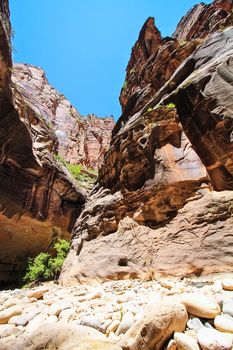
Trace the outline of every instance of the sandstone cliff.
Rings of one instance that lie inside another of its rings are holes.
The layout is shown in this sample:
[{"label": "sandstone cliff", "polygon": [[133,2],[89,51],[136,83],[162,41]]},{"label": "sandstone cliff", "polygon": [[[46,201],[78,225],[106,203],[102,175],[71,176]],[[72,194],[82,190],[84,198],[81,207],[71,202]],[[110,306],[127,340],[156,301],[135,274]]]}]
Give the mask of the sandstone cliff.
[{"label": "sandstone cliff", "polygon": [[11,53],[9,11],[8,1],[2,0],[0,4],[0,166],[0,282],[14,279],[22,261],[27,257],[48,249],[59,236],[69,239],[74,224],[81,211],[86,200],[86,192],[82,190],[66,168],[57,159],[63,159],[68,163],[82,164],[88,167],[97,168],[108,146],[113,122],[113,118],[98,118],[91,114],[85,119],[72,107],[69,101],[49,85],[44,73],[41,69],[28,65],[18,64],[12,67]]},{"label": "sandstone cliff", "polygon": [[26,64],[15,64],[13,68],[12,77],[13,86],[23,99],[35,112],[39,119],[42,119],[53,132],[57,139],[57,151],[67,162],[77,164],[82,164],[88,167],[98,169],[101,163],[104,154],[108,149],[111,136],[111,132],[114,126],[114,122],[113,117],[100,118],[92,114],[85,117],[81,116],[80,114],[63,95],[54,89],[48,82],[46,78],[45,73],[42,69]]},{"label": "sandstone cliff", "polygon": [[151,17],[146,21],[133,48],[120,98],[123,112],[114,129],[110,147],[99,173],[98,185],[94,189],[76,225],[75,234],[71,251],[63,269],[61,280],[72,281],[100,278],[148,277],[148,273],[156,276],[169,274],[176,275],[200,274],[232,270],[232,242],[233,165],[232,122],[233,100],[232,90],[233,76],[233,26],[232,1],[224,0],[216,0],[210,5],[201,4],[194,7],[181,21],[172,37],[162,38]]}]

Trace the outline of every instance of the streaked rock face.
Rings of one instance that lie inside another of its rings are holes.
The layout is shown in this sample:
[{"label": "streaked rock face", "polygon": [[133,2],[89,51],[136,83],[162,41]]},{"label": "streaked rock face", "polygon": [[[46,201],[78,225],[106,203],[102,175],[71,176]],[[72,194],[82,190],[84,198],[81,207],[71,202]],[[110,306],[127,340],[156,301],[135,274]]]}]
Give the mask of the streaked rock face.
[{"label": "streaked rock face", "polygon": [[62,280],[80,280],[100,278],[104,279],[109,278],[142,277],[149,271],[155,276],[170,274],[175,275],[203,274],[232,270],[232,235],[230,234],[232,222],[233,175],[232,170],[232,106],[233,101],[232,86],[233,28],[223,29],[232,24],[232,1],[214,1],[212,5],[196,5],[179,24],[173,38],[162,38],[152,19],[148,19],[142,29],[135,45],[127,68],[126,81],[120,95],[123,113],[114,129],[110,147],[99,173],[99,180],[76,224],[73,247],[63,269]]},{"label": "streaked rock face", "polygon": [[[174,98],[181,123],[194,148],[200,157],[208,172],[213,187],[217,190],[233,189],[233,180],[232,135],[233,125],[232,121],[233,101],[232,85],[233,81],[233,41],[232,39],[233,29],[229,28],[222,32],[216,33],[204,42],[188,60],[186,64],[192,61],[193,65],[193,70],[191,73],[180,86],[174,94],[176,97]],[[179,75],[182,71],[182,69],[176,73]]]},{"label": "streaked rock face", "polygon": [[188,14],[181,19],[173,36],[179,40],[184,40],[188,41],[197,38],[205,38],[209,34],[213,33],[226,27],[232,24],[232,12],[231,12],[233,4],[231,0],[215,0],[212,4],[208,5],[201,3],[194,6],[188,13]]},{"label": "streaked rock face", "polygon": [[111,137],[111,133],[114,126],[114,122],[113,117],[100,118],[92,114],[85,117],[81,116],[79,112],[75,109],[67,99],[50,85],[47,80],[44,71],[40,68],[24,64],[15,64],[13,68],[12,80],[17,94],[21,96],[17,98],[14,93],[16,103],[19,108],[22,108],[21,98],[34,110],[39,119],[44,120],[47,125],[55,135],[57,139],[57,152],[68,162],[76,164],[82,164],[97,169],[102,161],[104,154],[108,149]]},{"label": "streaked rock face", "polygon": [[9,13],[8,1],[1,0],[0,5],[0,137],[0,270],[0,282],[14,279],[22,260],[26,257],[48,249],[56,239],[61,237],[69,239],[74,224],[81,211],[86,200],[86,192],[77,187],[76,183],[69,173],[56,159],[57,154],[63,156],[67,162],[84,164],[88,167],[98,167],[108,146],[111,130],[114,124],[112,118],[98,118],[93,115],[83,118],[74,108],[66,98],[55,90],[48,82],[43,71],[39,68],[27,65],[17,64],[12,70]]},{"label": "streaked rock face", "polygon": [[[12,277],[9,273],[16,270],[20,261],[25,255],[32,254],[49,247],[51,241],[57,237],[69,237],[74,222],[80,212],[85,200],[85,196],[66,175],[55,161],[51,153],[56,150],[57,141],[53,132],[49,129],[44,121],[40,119],[31,107],[15,89],[10,90],[11,66],[11,60],[8,12],[2,14],[0,22],[1,44],[0,52],[1,58],[0,123],[0,179],[1,183],[0,192],[0,237],[1,241],[0,254],[0,280],[6,280]],[[8,9],[7,3],[2,1],[2,10]]]}]

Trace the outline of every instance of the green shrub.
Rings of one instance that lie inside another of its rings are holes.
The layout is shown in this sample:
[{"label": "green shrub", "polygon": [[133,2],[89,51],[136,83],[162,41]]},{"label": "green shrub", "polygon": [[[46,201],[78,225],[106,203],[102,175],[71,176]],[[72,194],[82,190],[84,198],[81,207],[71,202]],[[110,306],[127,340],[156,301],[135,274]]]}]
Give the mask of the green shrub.
[{"label": "green shrub", "polygon": [[50,275],[48,264],[49,263],[50,255],[49,253],[40,253],[40,254],[33,259],[34,258],[29,258],[28,260],[27,267],[27,271],[24,277],[23,278],[23,282],[27,282],[26,283],[38,280],[38,281],[42,280],[46,280],[49,279]]},{"label": "green shrub", "polygon": [[80,164],[74,164],[68,163],[60,154],[56,154],[58,155],[55,155],[56,160],[62,164],[62,165],[66,167],[72,176],[77,180],[79,180],[79,178],[82,167]]},{"label": "green shrub", "polygon": [[174,103],[170,103],[165,106],[170,109],[176,108],[176,105]]},{"label": "green shrub", "polygon": [[80,164],[74,164],[66,163],[66,166],[69,171],[73,176],[76,180],[79,180],[80,174],[82,168]]},{"label": "green shrub", "polygon": [[90,185],[93,185],[97,176],[98,176],[98,170],[90,168],[83,167],[81,164],[72,164],[67,162],[60,154],[56,154],[55,156],[54,154],[55,159],[60,163],[65,166],[74,179],[78,181],[80,186],[83,186],[83,182],[84,184],[85,182]]},{"label": "green shrub", "polygon": [[47,252],[43,252],[38,255],[34,258],[29,258],[26,267],[26,272],[22,279],[24,283],[38,282],[42,281],[55,280],[59,277],[64,261],[68,253],[70,244],[67,240],[60,240],[56,243],[55,243],[53,248],[54,252],[54,256]]},{"label": "green shrub", "polygon": [[154,110],[152,109],[154,108],[148,108],[147,111],[148,113]]},{"label": "green shrub", "polygon": [[96,169],[88,168],[85,167],[80,164],[75,164],[69,163],[59,154],[55,155],[54,154],[55,159],[64,166],[65,166],[73,178],[77,181],[79,186],[84,187],[86,187],[85,184],[86,183],[88,187],[93,185],[97,176],[98,176],[98,172]]}]

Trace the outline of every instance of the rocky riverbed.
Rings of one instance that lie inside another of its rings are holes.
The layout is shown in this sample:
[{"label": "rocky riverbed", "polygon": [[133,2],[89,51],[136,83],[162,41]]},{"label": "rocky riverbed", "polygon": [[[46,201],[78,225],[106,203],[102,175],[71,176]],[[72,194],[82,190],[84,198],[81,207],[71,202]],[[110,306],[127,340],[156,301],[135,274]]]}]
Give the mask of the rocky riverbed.
[{"label": "rocky riverbed", "polygon": [[149,281],[132,280],[112,281],[87,285],[62,286],[52,283],[47,283],[31,289],[17,289],[0,292],[0,350],[73,349],[80,350],[97,349],[122,350],[189,349],[219,349],[231,350],[233,343],[233,279],[228,276],[217,276],[210,278],[194,278],[153,280]]}]

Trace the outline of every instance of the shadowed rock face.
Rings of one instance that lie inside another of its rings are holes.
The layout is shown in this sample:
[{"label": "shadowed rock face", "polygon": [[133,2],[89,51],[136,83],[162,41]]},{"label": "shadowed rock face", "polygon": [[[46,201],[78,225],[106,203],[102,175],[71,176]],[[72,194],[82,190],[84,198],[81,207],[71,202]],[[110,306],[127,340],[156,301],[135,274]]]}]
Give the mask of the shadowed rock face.
[{"label": "shadowed rock face", "polygon": [[[200,42],[199,40],[193,41],[188,43],[184,42],[179,43],[178,40],[168,37],[162,38],[159,31],[155,26],[153,18],[149,18],[144,25],[140,33],[139,38],[133,48],[130,60],[128,64],[125,82],[121,91],[120,100],[123,113],[116,125],[113,132],[114,134],[118,132],[122,124],[126,122],[130,116],[141,110],[145,104],[153,95],[157,91],[162,87],[165,82],[169,79],[176,69],[195,49]],[[148,29],[150,34],[150,39],[148,39]],[[144,49],[149,46],[148,50]]]},{"label": "shadowed rock face", "polygon": [[206,41],[196,52],[191,59],[195,61],[194,71],[186,87],[181,86],[178,90],[175,99],[179,116],[185,131],[208,171],[213,187],[217,190],[233,189],[233,148],[232,139],[233,121],[232,117],[233,107],[233,94],[232,90],[233,78],[233,29],[231,28],[219,34],[215,34]]},{"label": "shadowed rock face", "polygon": [[43,71],[39,68],[27,65],[18,64],[12,69],[10,36],[11,36],[8,1],[1,0],[0,6],[0,169],[0,283],[14,279],[21,262],[25,257],[34,255],[49,248],[58,237],[69,239],[75,222],[81,211],[86,200],[86,195],[84,191],[78,188],[76,183],[65,168],[57,162],[55,156],[58,152],[69,162],[84,164],[89,167],[98,167],[109,142],[112,127],[114,123],[112,118],[106,118],[100,119],[93,115],[84,118],[72,107],[69,101],[50,86]]},{"label": "shadowed rock face", "polygon": [[[150,17],[143,26],[138,39],[132,50],[131,57],[127,67],[125,82],[121,92],[120,99],[123,113],[114,130],[115,133],[120,129],[122,122],[127,121],[127,119],[141,109],[146,103],[169,79],[182,62],[192,53],[205,37],[219,29],[222,29],[233,24],[232,2],[228,0],[224,1],[215,1],[210,5],[205,5],[202,3],[193,7],[181,20],[172,38],[168,37],[162,38],[160,33],[154,23],[154,19]],[[170,88],[174,88],[173,84]]]},{"label": "shadowed rock face", "polygon": [[232,224],[231,205],[233,196],[232,169],[232,106],[233,101],[232,88],[232,46],[233,28],[223,30],[224,26],[232,25],[232,1],[216,1],[211,5],[196,5],[179,24],[173,38],[162,38],[151,17],[147,20],[132,51],[131,58],[127,68],[126,81],[120,97],[123,113],[114,129],[110,147],[99,173],[99,180],[76,224],[72,250],[64,266],[61,279],[70,281],[100,278],[148,277],[148,271],[152,271],[154,275],[183,275],[230,271],[232,267],[232,237],[230,233]]},{"label": "shadowed rock face", "polygon": [[[222,32],[215,33],[206,40],[184,63],[175,73],[171,78],[166,87],[157,93],[151,101],[153,106],[165,92],[163,98],[166,102],[171,101],[175,103],[180,121],[186,134],[191,142],[195,150],[201,159],[207,170],[214,190],[223,190],[232,189],[233,184],[232,161],[232,130],[233,126],[232,121],[233,97],[232,91],[233,73],[232,57],[233,47],[233,41],[232,39],[233,29],[229,28]],[[174,92],[169,88],[171,82],[178,87]]]},{"label": "shadowed rock face", "polygon": [[8,2],[1,0],[0,33],[0,58],[1,63],[0,72],[1,76],[0,83],[0,200],[0,281],[16,277],[10,275],[12,270],[16,269],[21,258],[28,254],[34,254],[49,247],[51,241],[57,237],[69,237],[73,225],[85,201],[85,194],[79,191],[53,159],[51,152],[56,150],[57,142],[55,135],[37,115],[16,89],[10,90],[11,72],[12,64],[11,60],[10,31]]}]

